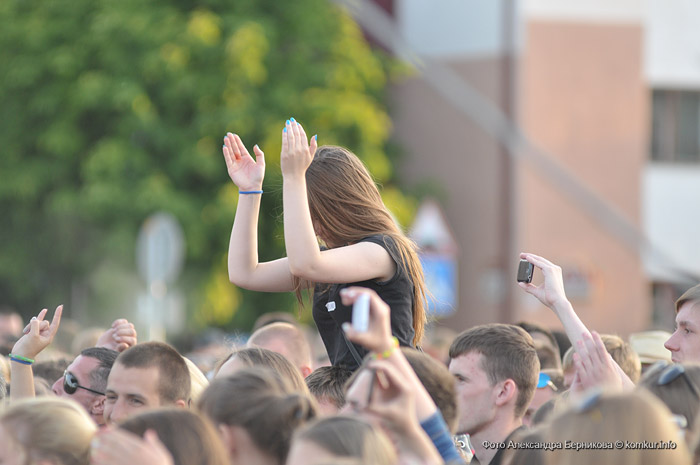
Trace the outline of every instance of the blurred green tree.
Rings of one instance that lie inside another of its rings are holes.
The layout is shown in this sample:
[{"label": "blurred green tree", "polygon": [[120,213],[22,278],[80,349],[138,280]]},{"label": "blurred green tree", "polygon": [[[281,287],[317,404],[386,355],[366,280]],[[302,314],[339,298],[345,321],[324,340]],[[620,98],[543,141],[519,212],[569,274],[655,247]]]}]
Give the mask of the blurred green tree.
[{"label": "blurred green tree", "polygon": [[386,150],[390,124],[382,99],[391,63],[372,50],[351,18],[327,0],[300,0],[285,3],[272,0],[152,0],[57,0],[45,1],[3,0],[0,4],[0,103],[0,213],[0,303],[13,305],[27,315],[56,301],[70,304],[77,294],[89,308],[119,310],[135,301],[120,291],[120,278],[135,273],[134,246],[139,226],[148,215],[161,209],[172,213],[182,223],[187,243],[186,270],[180,284],[186,291],[190,318],[201,324],[249,326],[262,311],[295,309],[294,296],[243,292],[227,282],[225,253],[237,199],[236,188],[229,182],[220,148],[225,130],[236,131],[250,147],[257,142],[267,154],[267,169],[260,227],[260,259],[272,259],[285,254],[281,224],[280,132],[284,121],[292,115],[323,143],[348,146],[361,156],[379,182],[384,183],[387,204],[405,225],[413,212],[413,204],[394,186],[392,165]]}]

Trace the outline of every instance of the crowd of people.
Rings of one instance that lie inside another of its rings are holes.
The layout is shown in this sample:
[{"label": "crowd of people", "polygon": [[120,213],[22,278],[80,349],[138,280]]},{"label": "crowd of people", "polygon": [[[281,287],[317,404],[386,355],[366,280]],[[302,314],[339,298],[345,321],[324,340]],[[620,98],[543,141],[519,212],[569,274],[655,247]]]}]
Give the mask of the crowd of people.
[{"label": "crowd of people", "polygon": [[[282,169],[286,257],[265,263],[258,260],[257,226],[265,169],[265,155],[256,144],[253,158],[238,135],[227,133],[222,149],[230,177],[240,191],[229,247],[228,270],[232,284],[260,292],[296,292],[302,305],[304,291],[312,294],[312,314],[326,359],[318,356],[311,330],[284,318],[264,317],[245,343],[223,350],[220,343],[184,355],[163,341],[139,342],[133,323],[118,318],[108,330],[73,339],[72,347],[56,350],[62,331],[63,306],[39,312],[25,327],[17,315],[0,315],[0,329],[5,354],[0,359],[0,464],[103,465],[162,465],[225,464],[247,465],[398,464],[588,464],[612,462],[630,464],[700,464],[700,364],[700,306],[700,285],[692,287],[676,303],[677,330],[652,351],[642,352],[620,337],[588,330],[565,295],[561,268],[540,256],[524,252],[520,257],[541,271],[542,283],[517,283],[556,314],[564,331],[556,332],[531,323],[479,325],[451,335],[439,334],[445,350],[421,350],[437,334],[426,322],[427,289],[415,246],[402,232],[383,203],[371,175],[357,157],[345,148],[317,145],[317,137],[308,138],[302,125],[291,118],[282,130]],[[369,305],[367,328],[353,327],[353,308],[367,298]]]}]

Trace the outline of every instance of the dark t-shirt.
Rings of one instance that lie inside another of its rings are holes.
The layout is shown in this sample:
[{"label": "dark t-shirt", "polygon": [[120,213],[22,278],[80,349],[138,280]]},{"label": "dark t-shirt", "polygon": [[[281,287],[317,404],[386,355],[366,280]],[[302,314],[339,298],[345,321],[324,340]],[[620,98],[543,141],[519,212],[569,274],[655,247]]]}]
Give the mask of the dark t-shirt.
[{"label": "dark t-shirt", "polygon": [[[392,238],[385,235],[374,235],[363,239],[359,242],[371,242],[382,246],[390,255],[396,264],[396,271],[393,277],[387,281],[380,282],[373,280],[343,284],[317,284],[314,289],[313,310],[313,317],[326,348],[330,360],[333,366],[341,365],[355,370],[359,365],[354,358],[348,346],[349,341],[345,337],[341,327],[344,322],[351,322],[352,316],[352,307],[343,305],[339,295],[340,290],[347,287],[357,286],[366,287],[374,290],[390,307],[390,313],[392,334],[399,340],[400,345],[411,346],[414,335],[413,322],[413,284],[400,259],[400,255]],[[353,344],[360,357],[364,357],[368,351],[361,346]]]}]

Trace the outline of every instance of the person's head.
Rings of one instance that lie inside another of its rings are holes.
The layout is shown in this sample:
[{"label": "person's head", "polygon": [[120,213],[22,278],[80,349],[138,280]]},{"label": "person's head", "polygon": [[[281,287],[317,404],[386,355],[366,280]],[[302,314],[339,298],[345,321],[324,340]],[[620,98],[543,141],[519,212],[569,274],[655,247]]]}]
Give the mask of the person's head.
[{"label": "person's head", "polygon": [[255,331],[250,337],[247,343],[247,347],[257,347],[267,349],[282,354],[298,368],[303,378],[307,376],[311,373],[313,364],[310,347],[305,335],[298,326],[289,323],[281,322],[275,322],[267,325]]},{"label": "person's head", "polygon": [[[511,465],[545,465],[548,451],[535,447],[524,447],[520,448],[507,448],[504,454],[502,462]],[[524,429],[518,432],[512,439],[514,443],[534,443],[545,444],[545,428],[541,427]]]},{"label": "person's head", "polygon": [[394,465],[397,461],[396,453],[390,441],[381,429],[357,417],[343,416],[333,416],[320,419],[301,429],[295,435],[286,465],[319,465],[325,463],[332,463],[335,458],[355,458],[360,459],[361,463],[379,465]]},{"label": "person's head", "polygon": [[68,366],[63,374],[53,384],[51,389],[55,395],[71,399],[83,406],[97,425],[105,425],[104,413],[105,407],[105,392],[107,385],[107,379],[115,361],[118,355],[116,351],[106,348],[94,347],[83,350]]},{"label": "person's head", "polygon": [[[647,392],[635,391],[613,394],[606,394],[595,390],[585,395],[560,414],[553,418],[546,432],[546,440],[555,443],[575,442],[584,444],[595,443],[610,444],[610,448],[587,449],[565,448],[557,449],[547,452],[548,464],[590,465],[604,463],[612,463],[624,465],[690,464],[690,459],[685,442],[681,438],[680,433],[668,410],[662,403]],[[652,450],[642,447],[624,447],[625,444],[657,444],[662,441],[668,444],[670,440],[674,443],[667,449]],[[624,448],[612,449],[619,440]]]},{"label": "person's head", "polygon": [[558,343],[552,332],[543,326],[530,322],[520,321],[517,325],[525,330],[533,338],[540,362],[541,369],[561,369],[561,357]]},{"label": "person's head", "polygon": [[676,329],[664,345],[671,353],[673,363],[700,362],[700,284],[688,289],[675,303],[676,313]]},{"label": "person's head", "polygon": [[173,348],[167,344],[159,342],[147,342],[137,344],[119,354],[108,376],[104,414],[107,424],[120,421],[132,414],[140,412],[145,408],[168,406],[188,407],[191,393],[191,381],[188,367],[182,356]]},{"label": "person's head", "polygon": [[564,391],[564,377],[561,371],[554,369],[544,369],[539,373],[537,388],[523,418],[523,424],[530,427],[534,422],[535,413],[545,404]]},{"label": "person's head", "polygon": [[201,394],[206,388],[210,384],[207,378],[197,365],[187,357],[183,357],[188,369],[190,374],[191,386],[191,401],[195,404]]},{"label": "person's head", "polygon": [[35,362],[32,366],[32,371],[35,379],[37,378],[41,378],[45,380],[49,383],[49,391],[51,391],[51,386],[55,380],[63,377],[65,371],[72,361],[67,358],[59,358],[45,361]]},{"label": "person's head", "polygon": [[267,349],[256,347],[248,347],[250,348],[240,349],[230,354],[228,358],[221,364],[215,378],[228,376],[243,368],[255,367],[259,366],[268,368],[278,373],[282,377],[286,379],[295,387],[298,392],[305,394],[309,394],[308,388],[305,383],[299,371],[286,357],[279,353]]},{"label": "person's head", "polygon": [[625,373],[635,383],[639,380],[641,373],[641,364],[639,357],[630,344],[616,335],[608,334],[601,334],[600,336],[605,346],[606,350]]},{"label": "person's head", "polygon": [[14,344],[22,335],[22,331],[24,326],[22,318],[13,308],[6,306],[0,305],[0,355],[8,355],[10,352]]},{"label": "person's head", "polygon": [[175,465],[188,465],[192,464],[207,465],[230,465],[229,457],[216,429],[207,418],[187,409],[171,408],[163,408],[144,412],[130,417],[120,424],[121,428],[143,437],[144,433],[148,430],[152,430],[156,432],[160,440],[171,454]]},{"label": "person's head", "polygon": [[291,389],[278,375],[266,368],[255,367],[240,370],[230,376],[215,379],[200,397],[198,408],[214,422],[221,434],[233,463],[243,463],[240,457],[257,457],[264,462],[274,464],[284,464],[294,431],[316,415],[316,408],[312,399]]},{"label": "person's head", "polygon": [[449,371],[455,376],[458,401],[458,432],[474,435],[496,423],[500,425],[515,425],[519,424],[534,394],[540,368],[533,340],[523,329],[515,325],[497,324],[489,324],[474,327],[458,335],[450,348],[450,359]]},{"label": "person's head", "polygon": [[345,384],[352,375],[352,371],[342,366],[327,366],[318,368],[305,378],[305,381],[309,390],[316,400],[319,408],[319,414],[325,416],[336,414],[342,408],[345,403]]},{"label": "person's head", "polygon": [[645,331],[634,333],[629,336],[629,342],[632,348],[637,354],[640,360],[642,369],[643,374],[650,366],[659,361],[665,361],[671,364],[671,352],[664,347],[664,343],[672,336],[670,332],[658,330]]},{"label": "person's head", "polygon": [[688,429],[694,426],[700,407],[700,365],[690,364],[666,364],[666,362],[659,362],[643,375],[638,384],[638,388],[647,390],[656,396],[670,409],[673,414],[683,417]]},{"label": "person's head", "polygon": [[0,340],[6,336],[9,336],[13,338],[17,338],[21,337],[24,326],[23,319],[19,313],[11,307],[2,305],[0,308]]},{"label": "person's head", "polygon": [[457,401],[455,379],[446,366],[425,353],[409,348],[401,348],[402,352],[411,366],[426,390],[440,411],[451,432],[454,433],[457,428]]},{"label": "person's head", "polygon": [[414,303],[413,322],[415,333],[414,344],[420,343],[426,319],[425,310],[425,286],[423,273],[414,243],[405,236],[384,204],[373,178],[358,157],[345,148],[334,146],[321,146],[316,151],[312,162],[306,172],[307,192],[311,219],[317,235],[331,248],[358,242],[362,239],[375,234],[385,234],[391,237],[396,244],[399,255],[397,262],[399,266],[403,266],[414,284]]},{"label": "person's head", "polygon": [[89,465],[90,443],[97,428],[95,424],[79,405],[68,400],[48,397],[41,397],[16,402],[0,413],[0,463],[13,465],[28,464],[74,465]]}]

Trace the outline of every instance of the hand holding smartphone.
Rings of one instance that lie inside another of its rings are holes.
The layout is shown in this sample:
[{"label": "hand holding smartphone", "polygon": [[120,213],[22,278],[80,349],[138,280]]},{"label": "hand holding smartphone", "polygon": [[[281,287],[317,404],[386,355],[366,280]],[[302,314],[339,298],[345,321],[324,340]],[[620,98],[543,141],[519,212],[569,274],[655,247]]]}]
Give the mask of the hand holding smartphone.
[{"label": "hand holding smartphone", "polygon": [[355,330],[359,332],[367,332],[369,324],[369,310],[370,298],[369,294],[363,293],[355,301],[353,305],[352,318],[352,325]]}]

